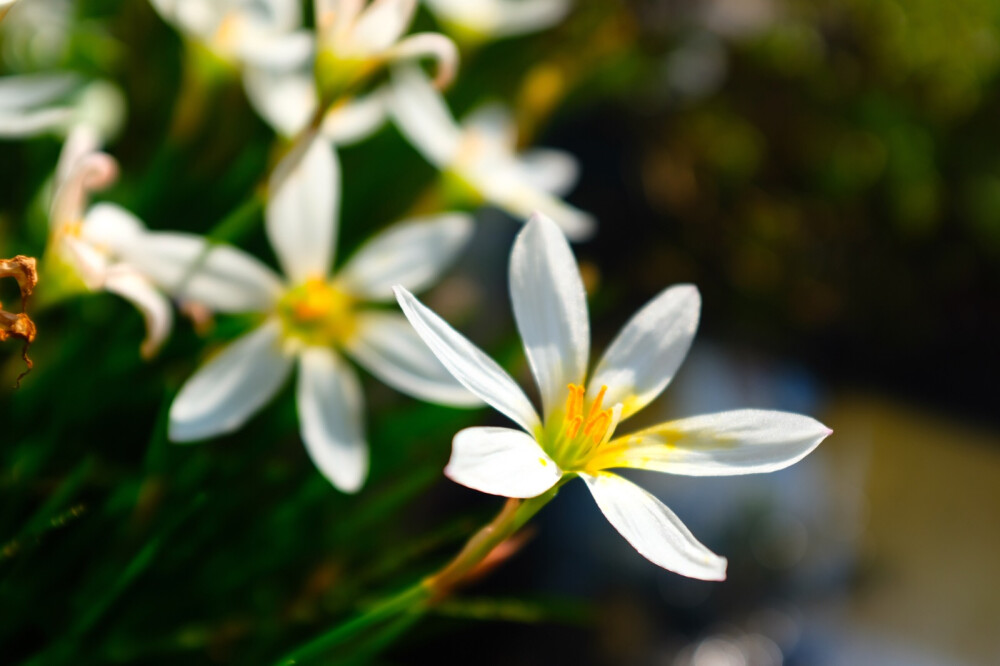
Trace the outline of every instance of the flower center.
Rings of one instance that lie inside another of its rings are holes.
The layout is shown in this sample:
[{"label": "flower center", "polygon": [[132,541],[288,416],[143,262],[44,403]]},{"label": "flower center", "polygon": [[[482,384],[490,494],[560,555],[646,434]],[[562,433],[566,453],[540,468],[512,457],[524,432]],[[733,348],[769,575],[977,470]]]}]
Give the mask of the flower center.
[{"label": "flower center", "polygon": [[603,403],[608,387],[603,385],[597,396],[587,406],[585,387],[575,384],[570,384],[564,409],[561,414],[554,414],[550,422],[546,426],[542,439],[543,447],[563,469],[568,471],[584,469],[600,448],[610,440],[620,419],[621,405],[604,408]]},{"label": "flower center", "polygon": [[287,336],[301,341],[310,346],[342,346],[352,335],[356,327],[356,323],[353,311],[354,301],[350,296],[322,278],[311,278],[304,283],[287,291],[278,304],[278,312],[284,324]]}]

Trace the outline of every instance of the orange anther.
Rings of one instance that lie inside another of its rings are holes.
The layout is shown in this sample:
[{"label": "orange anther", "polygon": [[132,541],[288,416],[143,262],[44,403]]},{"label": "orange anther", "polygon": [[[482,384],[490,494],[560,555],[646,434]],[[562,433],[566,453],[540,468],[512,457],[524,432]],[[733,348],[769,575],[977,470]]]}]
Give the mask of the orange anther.
[{"label": "orange anther", "polygon": [[598,394],[592,403],[586,419],[589,421],[600,411],[605,396],[608,389],[607,385],[603,385]]}]

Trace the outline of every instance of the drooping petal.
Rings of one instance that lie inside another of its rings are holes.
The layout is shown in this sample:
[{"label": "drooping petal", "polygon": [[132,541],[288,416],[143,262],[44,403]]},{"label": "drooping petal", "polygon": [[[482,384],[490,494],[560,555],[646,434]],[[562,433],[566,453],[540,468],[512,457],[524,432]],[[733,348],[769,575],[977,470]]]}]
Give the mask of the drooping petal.
[{"label": "drooping petal", "polygon": [[399,314],[373,311],[357,314],[357,330],[345,344],[347,350],[357,363],[362,366],[385,383],[403,392],[427,401],[454,406],[482,406],[482,401],[460,384],[422,340],[406,319]]},{"label": "drooping petal", "polygon": [[368,472],[368,448],[365,440],[363,424],[363,399],[358,381],[353,370],[329,348],[309,347],[301,351],[297,395],[301,433],[308,452],[316,466],[331,483],[344,492],[352,493],[361,489]]},{"label": "drooping petal", "polygon": [[562,472],[557,465],[529,434],[513,429],[493,427],[477,427],[462,430],[454,436],[451,458],[445,469],[445,475],[457,483],[485,493],[514,498],[529,498],[538,496],[548,490],[560,480]]},{"label": "drooping petal", "polygon": [[448,213],[439,215],[399,222],[380,233],[361,247],[338,274],[338,281],[345,290],[365,300],[383,301],[393,299],[393,286],[401,285],[412,291],[420,291],[432,285],[450,265],[468,241],[473,229],[473,219],[466,214]]},{"label": "drooping petal", "polygon": [[387,107],[388,92],[381,89],[364,96],[355,97],[345,104],[330,109],[324,117],[320,130],[322,136],[339,146],[351,145],[371,136],[386,122],[388,112]]},{"label": "drooping petal", "polygon": [[463,385],[490,405],[516,422],[529,433],[533,433],[540,425],[540,420],[529,399],[515,382],[499,365],[402,287],[396,287],[395,292],[404,313],[419,335],[444,365]]},{"label": "drooping petal", "polygon": [[334,150],[326,140],[315,136],[311,141],[289,154],[276,169],[270,180],[269,201],[266,210],[266,230],[283,270],[292,282],[302,282],[309,278],[326,278],[333,260],[340,201],[340,179],[339,164]]},{"label": "drooping petal", "polygon": [[452,82],[457,74],[460,58],[457,46],[447,37],[438,33],[416,33],[400,41],[386,53],[386,58],[391,61],[398,61],[415,60],[423,58],[432,58],[436,64],[436,72],[433,82],[434,86],[440,90],[447,88]]},{"label": "drooping petal", "polygon": [[[220,244],[210,244],[204,237],[178,232],[146,232],[115,246],[116,252],[129,263],[137,267],[163,290],[178,300],[198,303],[218,312],[234,313],[267,311],[272,307],[282,290],[282,282],[272,270],[255,258],[231,246]],[[96,205],[91,215],[98,210]]]},{"label": "drooping petal", "polygon": [[199,369],[182,387],[170,408],[169,417],[169,438],[178,442],[194,441],[235,431],[275,395],[285,382],[293,366],[293,357],[282,349],[282,329],[279,321],[271,320],[237,339]]},{"label": "drooping petal", "polygon": [[540,214],[533,216],[517,236],[510,258],[510,292],[517,326],[541,394],[546,418],[564,403],[568,384],[584,384],[589,357],[590,333],[585,290],[573,253],[564,235],[553,221]]},{"label": "drooping petal", "polygon": [[595,371],[589,386],[590,398],[603,386],[608,386],[605,404],[623,403],[623,420],[632,415],[659,395],[671,380],[685,358],[695,335],[700,315],[701,300],[697,289],[689,284],[667,288],[646,305],[627,323],[607,350]]},{"label": "drooping petal", "polygon": [[[55,232],[65,225],[79,222],[83,219],[90,193],[107,188],[118,178],[118,163],[109,155],[99,152],[88,152],[79,155],[72,163],[66,165],[65,179],[57,182],[50,209],[49,222],[50,232]],[[76,146],[70,146],[71,150],[76,150]]]},{"label": "drooping petal", "polygon": [[110,267],[105,274],[104,289],[126,299],[138,309],[144,318],[147,332],[146,337],[141,346],[141,353],[144,358],[149,358],[155,355],[169,335],[172,326],[173,316],[170,302],[156,289],[152,283],[132,267],[124,264],[119,264]]},{"label": "drooping petal", "polygon": [[102,202],[94,205],[86,212],[81,229],[81,235],[88,242],[99,245],[113,252],[117,252],[122,248],[128,247],[137,237],[146,232],[146,228],[140,219],[127,210],[115,204]]},{"label": "drooping petal", "polygon": [[359,49],[368,54],[378,54],[389,48],[399,40],[411,23],[417,4],[416,0],[374,0],[359,16],[355,25],[352,37],[354,42]]},{"label": "drooping petal", "polygon": [[726,578],[727,560],[713,553],[697,540],[674,513],[654,496],[622,477],[606,472],[594,474],[581,474],[599,507],[612,525],[640,554],[659,566],[685,576],[703,580],[720,581]]},{"label": "drooping petal", "polygon": [[593,461],[594,468],[631,467],[689,476],[727,476],[770,472],[782,469],[796,463],[815,449],[832,431],[808,416],[778,411],[747,409],[693,417],[665,423],[612,441],[604,453]]},{"label": "drooping petal", "polygon": [[390,112],[403,135],[433,164],[439,168],[446,168],[454,158],[459,148],[461,132],[441,95],[433,88],[419,67],[397,67],[392,76]]}]

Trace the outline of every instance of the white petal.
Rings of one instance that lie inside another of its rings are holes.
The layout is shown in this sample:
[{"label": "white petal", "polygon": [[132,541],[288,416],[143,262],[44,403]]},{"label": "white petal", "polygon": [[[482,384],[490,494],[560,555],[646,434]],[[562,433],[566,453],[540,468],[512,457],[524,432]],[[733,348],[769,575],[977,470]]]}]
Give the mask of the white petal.
[{"label": "white petal", "polygon": [[64,132],[71,124],[75,114],[74,108],[66,107],[51,107],[48,108],[20,113],[14,113],[0,111],[0,138],[18,138],[29,137],[50,132]]},{"label": "white petal", "polygon": [[100,152],[101,140],[99,133],[92,127],[79,125],[72,128],[65,140],[61,149],[55,172],[55,182],[57,187],[68,179],[78,161],[85,158],[90,154]]},{"label": "white petal", "polygon": [[461,133],[442,96],[431,85],[422,71],[415,67],[400,67],[395,70],[392,78],[390,111],[403,135],[431,162],[439,168],[446,168],[452,161],[459,148]]},{"label": "white petal", "polygon": [[538,496],[548,490],[560,480],[562,473],[558,466],[545,452],[532,437],[518,430],[493,427],[466,428],[455,435],[451,457],[445,471],[446,476],[457,483],[482,492],[512,498],[529,498]]},{"label": "white petal", "polygon": [[259,115],[279,134],[286,137],[293,137],[307,125],[316,108],[318,102],[313,77],[304,71],[285,73],[250,67],[246,67],[244,74],[244,85],[248,99]]},{"label": "white petal", "polygon": [[659,395],[671,380],[685,358],[695,335],[700,315],[701,299],[696,288],[688,284],[666,289],[640,310],[623,328],[606,352],[597,367],[589,386],[589,397],[593,397],[603,384],[608,387],[605,404],[623,403],[622,419],[628,418]]},{"label": "white petal", "polygon": [[105,277],[104,288],[108,291],[124,298],[133,304],[144,317],[147,331],[147,335],[141,346],[141,352],[144,358],[152,357],[160,348],[169,334],[173,322],[171,304],[151,283],[131,266],[120,264],[109,268]]},{"label": "white petal", "polygon": [[570,5],[570,0],[500,0],[503,7],[500,19],[494,28],[493,33],[496,38],[523,34],[543,30],[561,21],[569,11]]},{"label": "white petal", "polygon": [[280,322],[271,320],[233,342],[198,370],[182,387],[170,408],[169,417],[169,436],[172,441],[184,442],[202,439],[234,431],[239,428],[277,393],[286,380],[293,366],[293,358],[281,349],[282,331]]},{"label": "white petal", "polygon": [[564,196],[570,191],[577,181],[579,174],[579,166],[575,157],[564,151],[538,148],[527,151],[518,156],[517,161],[523,173],[525,181],[536,187],[556,196]]},{"label": "white petal", "polygon": [[394,313],[380,312],[366,312],[357,315],[357,331],[346,343],[347,350],[357,362],[385,383],[401,391],[427,401],[454,406],[480,406],[483,402],[461,385],[442,364],[403,316]]},{"label": "white petal", "polygon": [[770,472],[782,469],[796,463],[815,449],[832,431],[808,416],[784,412],[747,409],[700,416],[664,423],[611,442],[606,452],[593,462],[599,468],[631,467],[689,476],[727,476]]},{"label": "white petal", "polygon": [[490,165],[489,169],[480,169],[464,175],[472,181],[486,200],[518,218],[527,219],[536,212],[542,213],[553,220],[563,231],[570,240],[579,241],[588,239],[593,233],[597,224],[591,215],[565,203],[560,199],[550,194],[541,187],[529,182],[522,167],[511,157],[508,164],[499,163]]},{"label": "white petal", "polygon": [[99,152],[89,152],[81,155],[70,164],[66,165],[65,179],[57,183],[50,211],[50,231],[56,231],[65,224],[78,222],[82,219],[91,192],[102,190],[109,186],[118,178],[118,163],[109,155]]},{"label": "white petal", "polygon": [[365,96],[353,98],[344,105],[332,108],[325,114],[320,131],[321,135],[334,143],[341,146],[354,144],[372,135],[385,123],[387,116],[388,93],[382,89]]},{"label": "white petal", "polygon": [[341,491],[352,493],[360,489],[367,475],[369,457],[362,424],[363,412],[363,399],[358,381],[352,369],[330,349],[310,347],[301,352],[297,396],[301,432],[308,452],[319,471]]},{"label": "white petal", "polygon": [[416,0],[374,0],[359,16],[354,28],[353,41],[364,53],[375,54],[380,53],[396,43],[406,31],[413,17],[417,4]]},{"label": "white petal", "polygon": [[517,143],[518,135],[517,126],[509,109],[504,105],[497,103],[491,103],[479,107],[463,118],[462,126],[465,131],[479,134],[487,144],[494,144],[512,155]]},{"label": "white petal", "polygon": [[540,426],[540,421],[529,399],[509,375],[494,361],[403,288],[399,287],[394,290],[405,314],[419,335],[444,365],[463,385],[490,405],[516,422],[529,433],[534,433]]},{"label": "white petal", "polygon": [[556,409],[561,407],[567,393],[567,384],[584,384],[589,356],[590,334],[585,290],[574,256],[564,235],[553,221],[541,215],[535,215],[517,236],[510,259],[510,292],[517,325],[534,375],[539,386],[546,418]]},{"label": "white petal", "polygon": [[399,222],[378,234],[359,249],[338,274],[338,281],[347,291],[365,300],[392,300],[394,285],[401,285],[412,291],[420,291],[432,285],[451,264],[467,243],[473,229],[473,220],[469,215],[453,213]]},{"label": "white petal", "polygon": [[98,203],[88,210],[84,219],[81,231],[83,238],[91,243],[103,246],[108,249],[114,251],[127,247],[138,237],[147,231],[145,226],[135,215],[120,206],[109,203]]},{"label": "white petal", "polygon": [[303,30],[284,34],[279,34],[248,30],[238,47],[240,58],[250,66],[281,70],[295,69],[308,63],[314,52],[314,42],[311,34]]},{"label": "white petal", "polygon": [[654,496],[623,478],[607,472],[600,472],[595,475],[581,474],[601,510],[618,532],[642,555],[658,566],[688,577],[705,580],[719,581],[725,579],[727,560],[711,552],[695,538],[674,513]]},{"label": "white petal", "polygon": [[386,53],[386,59],[394,61],[416,60],[427,57],[436,60],[436,73],[433,83],[436,88],[443,89],[450,85],[456,76],[460,58],[457,46],[450,39],[439,33],[417,33],[406,38],[399,42]]},{"label": "white petal", "polygon": [[220,244],[209,244],[205,238],[191,234],[167,232],[147,232],[137,236],[130,242],[116,246],[117,254],[138,268],[165,291],[180,301],[196,302],[218,312],[236,313],[265,311],[270,309],[282,291],[282,283],[272,270],[253,257],[231,246]]},{"label": "white petal", "polygon": [[60,74],[40,74],[0,77],[0,113],[10,111],[23,111],[34,107],[52,104],[69,93],[80,84],[80,78],[74,74],[58,73]]},{"label": "white petal", "polygon": [[271,177],[268,203],[266,211],[266,229],[272,246],[286,275],[295,283],[311,278],[326,278],[334,255],[340,195],[340,180],[339,165],[335,152],[329,143],[321,138],[314,138],[284,158]]}]

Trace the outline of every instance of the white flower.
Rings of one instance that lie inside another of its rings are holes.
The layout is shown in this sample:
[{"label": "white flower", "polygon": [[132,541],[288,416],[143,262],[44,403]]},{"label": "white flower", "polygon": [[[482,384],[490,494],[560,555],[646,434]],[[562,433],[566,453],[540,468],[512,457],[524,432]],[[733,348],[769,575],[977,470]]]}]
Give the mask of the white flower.
[{"label": "white flower", "polygon": [[430,57],[437,61],[436,85],[442,88],[451,82],[457,70],[459,56],[457,48],[451,40],[438,33],[420,33],[404,37],[416,10],[417,0],[334,0],[315,0],[316,22],[318,45],[316,76],[324,100],[332,102],[388,63]]},{"label": "white flower", "polygon": [[473,113],[459,126],[452,117],[444,100],[417,68],[402,68],[393,77],[390,111],[403,134],[422,154],[444,174],[446,184],[455,195],[477,204],[486,203],[494,205],[521,219],[526,219],[536,210],[556,221],[570,239],[581,240],[592,234],[596,222],[589,214],[567,204],[559,198],[571,188],[578,176],[577,164],[571,156],[561,151],[538,149],[516,154],[516,127],[505,110],[498,106],[487,106]]},{"label": "white flower", "polygon": [[[260,116],[279,134],[287,138],[293,138],[307,127],[317,108],[319,101],[315,83],[311,73],[302,69],[289,72],[282,72],[253,68],[245,71],[244,84],[248,99]],[[379,89],[365,95],[336,103],[326,111],[319,127],[319,134],[336,145],[350,145],[368,137],[383,125],[387,117],[387,92]]]},{"label": "white flower", "polygon": [[153,6],[163,19],[171,23],[186,36],[201,44],[220,59],[237,67],[248,65],[270,68],[289,69],[308,61],[313,51],[312,38],[308,31],[301,29],[302,21],[300,0],[150,0]]},{"label": "white flower", "polygon": [[641,309],[617,336],[587,382],[590,336],[585,292],[570,247],[557,226],[539,214],[520,233],[510,257],[510,289],[515,317],[542,399],[543,415],[540,419],[528,397],[502,368],[400,286],[395,292],[410,322],[441,361],[468,389],[518,424],[522,430],[503,428],[470,428],[457,433],[446,474],[457,482],[483,492],[515,498],[538,497],[568,475],[582,477],[608,521],[644,556],[658,565],[686,576],[714,581],[725,579],[726,561],[699,543],[667,507],[643,489],[606,470],[625,467],[694,476],[724,476],[775,471],[799,461],[832,432],[810,417],[774,411],[741,410],[671,421],[627,435],[614,436],[617,426],[659,395],[675,374],[691,344],[699,320],[700,296],[693,286],[670,287]]},{"label": "white flower", "polygon": [[465,215],[449,214],[398,223],[370,240],[334,275],[330,275],[336,239],[340,173],[331,144],[318,138],[301,147],[302,155],[290,154],[274,173],[266,215],[266,232],[286,276],[282,277],[256,259],[227,245],[208,245],[202,237],[177,233],[157,233],[146,244],[132,248],[131,259],[142,264],[154,279],[183,302],[197,303],[221,313],[259,313],[264,321],[203,365],[182,387],[169,412],[169,437],[175,441],[196,441],[236,430],[276,394],[298,363],[297,400],[302,438],[315,464],[332,483],[345,492],[358,491],[367,475],[368,452],[364,434],[362,396],[354,370],[342,359],[341,350],[384,382],[418,398],[448,404],[469,406],[481,403],[450,376],[399,314],[364,306],[393,300],[392,285],[401,282],[416,290],[432,284],[465,244],[473,227]]},{"label": "white flower", "polygon": [[68,268],[90,291],[107,291],[123,297],[139,309],[146,322],[147,336],[141,347],[142,354],[148,358],[156,352],[169,334],[172,323],[172,312],[169,302],[135,264],[122,260],[130,245],[140,242],[147,233],[141,222],[130,213],[113,204],[101,203],[87,208],[89,192],[101,190],[113,183],[118,173],[117,164],[111,156],[98,151],[98,137],[85,127],[79,127],[70,134],[63,149],[57,169],[55,187],[50,216],[48,259]]},{"label": "white flower", "polygon": [[117,134],[123,122],[125,103],[122,94],[113,84],[103,81],[86,82],[74,73],[57,73],[10,76],[0,78],[0,137],[13,138],[27,137],[50,133],[67,136],[74,127],[85,126],[105,140]]},{"label": "white flower", "polygon": [[541,31],[561,21],[569,11],[571,0],[424,0],[426,4],[446,28],[461,39],[476,42]]}]

